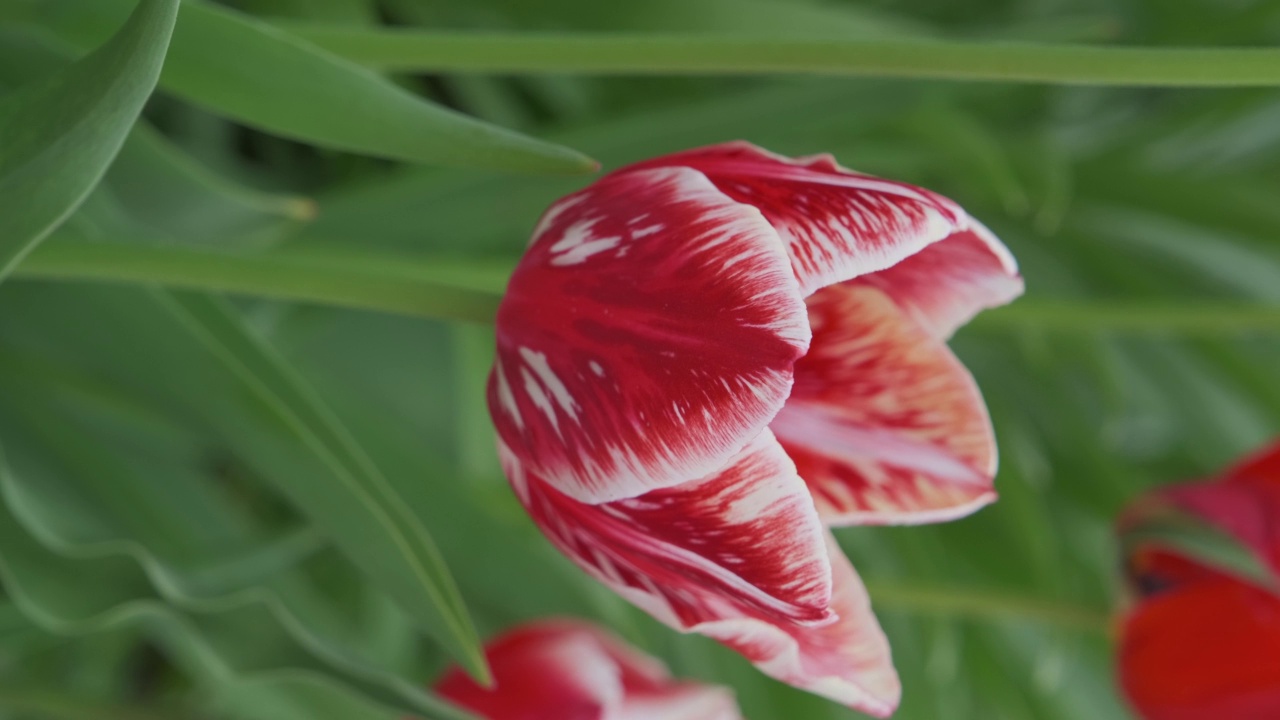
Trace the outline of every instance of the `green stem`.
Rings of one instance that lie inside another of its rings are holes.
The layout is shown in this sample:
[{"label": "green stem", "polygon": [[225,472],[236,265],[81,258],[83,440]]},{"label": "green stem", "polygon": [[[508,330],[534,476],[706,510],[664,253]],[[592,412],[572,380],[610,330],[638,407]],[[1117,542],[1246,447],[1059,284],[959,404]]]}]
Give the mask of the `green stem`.
[{"label": "green stem", "polygon": [[[43,244],[14,271],[17,278],[142,283],[371,310],[422,317],[480,323],[492,323],[511,266],[509,262],[447,261],[334,250],[307,251],[283,249],[239,254],[175,245],[160,246],[118,242],[75,242],[56,240]],[[1110,332],[1212,336],[1259,332],[1280,333],[1280,306],[1254,304],[1020,300],[1009,306],[982,313],[970,324],[973,331],[1039,331],[1061,333],[1089,333]]]},{"label": "green stem", "polygon": [[932,614],[970,619],[1005,621],[1012,620],[1023,620],[1040,624],[1062,626],[1106,635],[1111,630],[1111,614],[1106,610],[1036,598],[1020,597],[988,592],[959,590],[951,588],[927,588],[890,585],[868,582],[868,591],[877,610]]},{"label": "green stem", "polygon": [[627,74],[738,74],[805,73],[828,75],[1098,85],[1207,87],[1212,86],[1280,86],[1280,48],[1167,48],[912,39],[859,40],[779,39],[683,34],[626,34],[468,33],[403,30],[373,30],[301,25],[289,29],[310,41],[354,61],[382,69],[424,72]]}]

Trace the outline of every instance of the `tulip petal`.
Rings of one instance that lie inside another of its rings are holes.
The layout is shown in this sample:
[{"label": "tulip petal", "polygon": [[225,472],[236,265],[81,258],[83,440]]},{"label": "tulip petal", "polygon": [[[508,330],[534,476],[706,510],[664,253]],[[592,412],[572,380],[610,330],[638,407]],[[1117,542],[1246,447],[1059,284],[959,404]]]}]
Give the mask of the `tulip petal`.
[{"label": "tulip petal", "polygon": [[996,462],[994,436],[982,397],[969,373],[943,342],[916,324],[883,293],[868,285],[848,283],[824,289],[807,299],[814,336],[809,353],[796,364],[796,379],[791,398],[770,426],[809,485],[824,521],[830,524],[900,524],[939,521],[963,516],[994,500],[993,480]]},{"label": "tulip petal", "polygon": [[1022,294],[1024,285],[1013,256],[995,236],[977,221],[969,218],[970,228],[953,234],[890,268],[857,278],[857,282],[870,285],[883,291],[917,323],[936,337],[945,339],[983,310],[1006,304]]},{"label": "tulip petal", "polygon": [[502,440],[529,469],[566,495],[596,504],[635,496],[714,473],[765,427],[789,394],[794,361],[806,351],[810,335],[802,299],[780,239],[756,209],[731,201],[698,172],[679,167],[639,170],[611,175],[555,204],[541,219],[531,246],[511,280],[497,319],[497,361],[489,383],[489,407]]},{"label": "tulip petal", "polygon": [[742,720],[732,694],[719,687],[673,681],[660,662],[637,651],[608,634],[586,624],[567,620],[548,620],[521,626],[487,645],[486,654],[495,675],[495,687],[484,689],[459,669],[452,670],[436,685],[439,695],[492,720]]},{"label": "tulip petal", "polygon": [[876,717],[889,717],[900,703],[901,685],[893,665],[889,645],[872,610],[865,587],[834,539],[828,532],[829,554],[832,560],[834,588],[831,608],[838,618],[834,623],[818,627],[776,623],[752,613],[703,622],[684,629],[712,637],[743,654],[763,672],[786,683],[828,698]]},{"label": "tulip petal", "polygon": [[[501,451],[507,473],[527,510],[549,539],[587,572],[625,598],[676,629],[708,635],[739,651],[771,676],[877,716],[888,716],[899,702],[900,688],[887,642],[871,609],[865,589],[828,531],[821,529],[801,479],[767,430],[719,476],[631,500],[593,506],[577,503],[524,470],[511,452]],[[675,542],[713,559],[707,566],[676,561]],[[734,508],[755,508],[728,522],[706,511],[722,507],[732,515]],[[815,593],[815,574],[834,583]],[[647,540],[632,533],[636,530],[656,538]],[[811,601],[825,595],[830,598],[817,606]],[[760,588],[772,588],[770,597],[761,595]],[[661,509],[661,516],[637,511]],[[716,548],[727,544],[734,548],[730,553]],[[778,602],[798,595],[805,600]],[[740,578],[726,583],[725,573]]]},{"label": "tulip petal", "polygon": [[1131,701],[1146,720],[1202,720],[1206,718],[1230,718],[1234,720],[1270,720],[1280,715],[1280,598],[1257,587],[1220,575],[1158,593],[1140,602],[1124,622],[1118,657],[1120,681]]},{"label": "tulip petal", "polygon": [[742,720],[734,695],[723,688],[691,682],[674,682],[664,667],[655,659],[639,652],[610,635],[585,624],[577,624],[582,630],[593,633],[598,643],[618,668],[623,689],[624,704],[616,720]]},{"label": "tulip petal", "polygon": [[662,620],[684,626],[707,617],[707,598],[726,598],[766,615],[802,624],[830,621],[831,573],[823,529],[805,485],[772,435],[766,429],[720,472],[689,483],[636,498],[597,505],[583,504],[558,491],[527,468],[505,446],[499,449],[509,481],[533,519],[558,548],[602,582]]},{"label": "tulip petal", "polygon": [[1196,583],[1234,577],[1214,568],[1203,564],[1177,551],[1151,543],[1143,543],[1133,548],[1126,557],[1125,570],[1128,581],[1141,597],[1147,597]]},{"label": "tulip petal", "polygon": [[743,720],[732,695],[723,689],[687,683],[673,687],[667,687],[655,692],[638,692],[628,697],[622,712],[616,720]]},{"label": "tulip petal", "polygon": [[747,142],[732,142],[661,157],[630,167],[685,166],[701,171],[727,196],[760,209],[784,240],[803,294],[808,295],[823,287],[890,268],[932,244],[970,228],[970,218],[958,205],[943,196],[908,184],[877,178],[843,168],[828,154],[792,159],[766,151]]},{"label": "tulip petal", "polygon": [[564,627],[550,625],[532,627],[509,633],[486,647],[486,655],[494,675],[495,687],[486,688],[479,685],[460,669],[454,668],[437,684],[436,689],[441,696],[486,718],[499,719],[511,718],[583,720],[606,720],[623,701],[623,689],[617,670],[607,663],[593,635]]},{"label": "tulip petal", "polygon": [[1210,522],[1251,548],[1280,576],[1280,523],[1275,522],[1280,516],[1280,444],[1275,444],[1253,455],[1224,473],[1221,481],[1187,484],[1165,488],[1159,495],[1177,506]]}]

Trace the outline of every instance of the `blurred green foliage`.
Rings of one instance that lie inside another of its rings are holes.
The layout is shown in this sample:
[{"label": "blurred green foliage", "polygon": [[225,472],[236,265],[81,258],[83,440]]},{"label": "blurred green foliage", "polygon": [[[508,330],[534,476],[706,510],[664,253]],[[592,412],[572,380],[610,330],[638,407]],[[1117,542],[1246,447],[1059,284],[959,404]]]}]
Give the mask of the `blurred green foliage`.
[{"label": "blurred green foliage", "polygon": [[[69,64],[116,33],[132,4],[123,0],[19,0],[0,9],[0,240],[0,260],[34,247],[61,216],[75,210],[0,286],[0,718],[127,720],[225,717],[258,720],[464,717],[421,690],[450,660],[480,671],[477,641],[519,620],[564,613],[599,619],[685,675],[733,685],[750,718],[851,718],[853,713],[766,679],[739,657],[702,638],[677,636],[594,584],[551,549],[520,511],[497,468],[482,392],[492,344],[482,320],[543,207],[586,182],[584,153],[610,166],[692,146],[742,137],[788,155],[833,151],[846,166],[926,185],[956,199],[1005,239],[1021,262],[1029,290],[1023,302],[983,316],[954,341],[988,398],[1002,451],[999,503],[963,521],[931,527],[847,529],[838,536],[869,584],[905,684],[903,720],[1108,720],[1128,717],[1113,687],[1108,617],[1123,603],[1111,526],[1116,511],[1146,486],[1208,474],[1280,429],[1280,94],[1270,89],[1141,89],[779,76],[499,76],[368,70],[300,39],[380,26],[446,31],[664,32],[749,38],[912,38],[1228,46],[1273,45],[1280,36],[1280,2],[1273,0],[829,0],[688,0],[617,4],[578,0],[247,0],[182,3],[159,88],[135,125],[108,93],[143,94],[168,30],[122,31],[102,58]],[[44,161],[36,182],[21,174],[30,157]]]}]

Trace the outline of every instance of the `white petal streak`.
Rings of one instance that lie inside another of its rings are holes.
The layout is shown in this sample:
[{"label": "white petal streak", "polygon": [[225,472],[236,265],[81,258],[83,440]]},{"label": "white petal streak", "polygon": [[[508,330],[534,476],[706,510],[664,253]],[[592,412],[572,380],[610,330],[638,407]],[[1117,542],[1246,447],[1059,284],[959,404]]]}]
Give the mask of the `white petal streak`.
[{"label": "white petal streak", "polygon": [[806,351],[811,334],[800,290],[779,236],[757,209],[729,199],[702,174],[688,168],[672,167],[614,173],[574,196],[581,199],[553,213],[512,277],[497,318],[497,353],[523,424],[516,421],[495,378],[488,402],[500,435],[510,448],[557,489],[583,502],[598,503],[632,497],[714,473],[764,429],[788,396],[793,364]]},{"label": "white petal streak", "polygon": [[565,385],[550,367],[545,353],[537,352],[522,346],[519,350],[520,356],[555,399],[560,408],[573,420],[578,420],[577,405]]}]

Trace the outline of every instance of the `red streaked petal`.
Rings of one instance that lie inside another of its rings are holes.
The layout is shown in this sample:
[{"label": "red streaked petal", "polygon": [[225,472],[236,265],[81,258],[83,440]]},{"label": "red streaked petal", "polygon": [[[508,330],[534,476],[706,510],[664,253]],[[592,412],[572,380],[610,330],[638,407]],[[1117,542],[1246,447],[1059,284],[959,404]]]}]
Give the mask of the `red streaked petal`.
[{"label": "red streaked petal", "polygon": [[723,688],[691,682],[677,682],[672,680],[660,662],[640,652],[611,635],[590,626],[583,627],[594,633],[598,642],[618,668],[625,701],[617,720],[742,720],[736,701],[732,693]]},{"label": "red streaked petal", "polygon": [[631,497],[714,473],[765,427],[789,395],[794,361],[806,350],[810,334],[801,296],[778,235],[755,209],[732,201],[695,170],[672,167],[615,173],[552,206],[538,225],[532,245],[512,277],[497,319],[497,360],[489,385],[489,408],[503,442],[534,473],[570,497],[593,504]]},{"label": "red streaked petal", "polygon": [[[769,675],[880,717],[891,713],[901,694],[886,640],[871,610],[865,589],[827,530],[821,528],[803,484],[767,430],[739,458],[733,467],[716,477],[634,499],[595,506],[577,503],[523,470],[518,459],[500,448],[509,478],[529,513],[551,541],[587,572],[625,598],[676,629],[708,635],[743,653]],[[667,544],[677,542],[715,558],[712,567],[685,564]],[[817,607],[810,600],[782,602],[759,591],[761,587],[782,588],[771,593],[786,598],[801,590],[804,598],[830,597]],[[727,524],[704,511],[723,506],[741,508],[743,517]],[[657,531],[660,540],[641,541],[631,535],[636,517],[644,517],[643,532]],[[731,553],[716,548],[727,543]]]},{"label": "red streaked petal", "polygon": [[559,549],[602,582],[662,620],[681,627],[707,619],[707,598],[723,598],[767,615],[799,623],[822,623],[830,620],[831,572],[823,531],[807,489],[772,434],[765,430],[722,470],[708,477],[636,498],[595,505],[580,503],[550,486],[505,448],[499,448],[507,475],[530,516]]},{"label": "red streaked petal", "polygon": [[1280,574],[1280,487],[1234,482],[1208,482],[1169,487],[1162,490],[1161,495],[1175,505],[1201,518],[1228,533],[1250,548],[1278,574]]},{"label": "red streaked petal", "polygon": [[995,443],[986,408],[972,377],[941,340],[917,325],[879,290],[862,284],[848,283],[823,289],[807,299],[814,336],[809,353],[796,364],[795,384],[791,397],[770,426],[808,484],[825,522],[838,525],[933,522],[962,516],[994,500]]},{"label": "red streaked petal", "polygon": [[1140,597],[1155,595],[1191,584],[1207,581],[1216,581],[1235,577],[1212,567],[1203,564],[1178,552],[1153,544],[1144,544],[1132,549],[1126,560],[1126,575]]},{"label": "red streaked petal", "polygon": [[616,668],[611,667],[593,635],[567,625],[533,625],[501,636],[486,647],[486,655],[496,683],[493,688],[481,687],[458,667],[450,670],[436,686],[436,691],[444,698],[491,720],[605,720],[615,715],[623,699],[623,688]]},{"label": "red streaked petal", "polygon": [[784,240],[803,293],[807,295],[826,286],[889,268],[938,241],[969,228],[969,216],[949,199],[918,187],[854,172],[840,166],[828,154],[790,160],[745,142],[733,142],[660,157],[631,167],[684,166],[703,172],[721,190],[735,200],[758,207]]},{"label": "red streaked petal", "polygon": [[611,635],[584,623],[567,620],[550,620],[522,625],[487,644],[485,652],[494,673],[495,687],[482,688],[458,668],[448,672],[437,685],[438,694],[490,720],[742,720],[732,695],[720,687],[673,681],[660,662],[633,649]]},{"label": "red streaked petal", "polygon": [[861,277],[856,281],[879,288],[904,309],[913,320],[936,337],[947,338],[981,311],[1006,304],[1022,294],[1024,285],[1013,256],[991,232],[975,220],[970,219],[970,229],[957,232],[887,269]]},{"label": "red streaked petal", "polygon": [[1203,518],[1229,533],[1254,550],[1280,575],[1280,442],[1265,448],[1228,470],[1219,481],[1180,485],[1164,489],[1160,495],[1185,510]]},{"label": "red streaked petal", "polygon": [[1210,717],[1237,720],[1269,720],[1280,717],[1280,597],[1236,580],[1220,577],[1161,592],[1139,603],[1124,622],[1118,656],[1120,682],[1131,702],[1146,720],[1203,720]]},{"label": "red streaked petal", "polygon": [[889,645],[872,610],[866,590],[856,572],[828,532],[829,554],[832,560],[834,588],[831,608],[839,619],[832,624],[810,627],[772,622],[753,613],[746,613],[720,620],[703,622],[688,629],[714,638],[743,654],[763,672],[786,683],[823,696],[876,717],[889,717],[900,703],[901,685],[892,661]]}]

